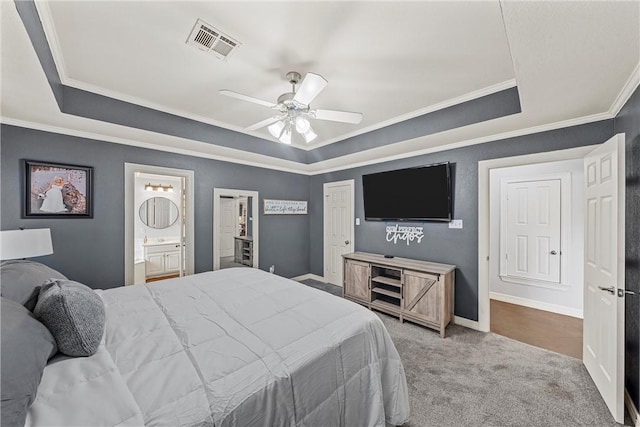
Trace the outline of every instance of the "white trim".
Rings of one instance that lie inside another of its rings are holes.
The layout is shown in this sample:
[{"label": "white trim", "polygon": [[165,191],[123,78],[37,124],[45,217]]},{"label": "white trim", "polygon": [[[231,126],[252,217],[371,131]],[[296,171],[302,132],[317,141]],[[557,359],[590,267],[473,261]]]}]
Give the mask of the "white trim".
[{"label": "white trim", "polygon": [[54,25],[48,1],[42,1],[38,0],[34,1],[39,18],[42,24],[43,31],[47,40],[61,83],[66,85],[67,81],[67,69],[64,61],[64,57],[61,52],[59,39]]},{"label": "white trim", "polygon": [[573,119],[522,129],[466,140],[441,145],[418,150],[390,155],[364,161],[356,161],[365,153],[376,150],[387,150],[394,145],[409,142],[415,146],[432,135],[427,135],[416,138],[363,151],[346,155],[339,157],[341,165],[321,167],[323,164],[335,163],[336,159],[331,159],[310,164],[304,169],[312,169],[319,166],[321,169],[306,171],[304,173],[311,176],[366,166],[438,152],[445,151],[490,142],[570,127],[604,120],[612,118],[606,113],[599,113],[599,114]]},{"label": "white trim", "polygon": [[[301,281],[305,280],[310,279],[318,281],[325,283],[327,283],[324,277],[320,276],[310,273],[302,275],[291,278],[291,280],[297,281]],[[343,286],[341,285],[336,285],[341,287]]]},{"label": "white trim", "polygon": [[181,177],[185,179],[186,196],[186,237],[185,241],[186,267],[186,275],[194,274],[195,270],[195,252],[194,247],[195,235],[194,216],[195,212],[194,207],[194,171],[164,167],[130,163],[124,163],[124,197],[125,201],[124,212],[125,235],[124,260],[124,285],[130,285],[134,283],[134,274],[135,250],[134,246],[135,226],[135,173],[138,172],[172,176]]},{"label": "white trim", "polygon": [[[207,153],[190,149],[171,147],[124,138],[110,136],[21,120],[0,116],[0,123],[49,132],[151,149],[166,152],[216,160],[274,170],[312,176],[366,166],[464,147],[511,138],[565,128],[612,118],[606,112],[600,114],[543,125],[523,129],[440,145],[423,149],[379,157],[369,160],[357,162],[357,159],[364,153],[375,150],[387,151],[395,145],[410,142],[417,145],[430,136],[428,135],[387,145],[310,164],[305,164],[294,161],[283,160],[268,156],[197,141],[163,135],[172,139],[179,143],[189,142],[201,144],[213,150],[227,152],[223,154]],[[285,163],[286,167],[269,163],[274,162]],[[339,165],[322,167],[335,162],[340,161]]]},{"label": "white trim", "polygon": [[376,130],[436,111],[467,102],[495,93],[517,86],[516,79],[511,79],[506,81],[474,91],[462,95],[457,97],[410,112],[392,118],[340,136],[323,141],[307,148],[307,150],[311,150]]},{"label": "white trim", "polygon": [[629,77],[625,84],[622,88],[620,92],[612,104],[609,110],[609,114],[613,117],[617,116],[620,111],[624,105],[629,99],[640,84],[640,61]]},{"label": "white trim", "polygon": [[253,253],[253,268],[259,268],[259,220],[260,206],[259,195],[258,191],[218,188],[214,188],[213,191],[213,256],[213,270],[220,270],[220,240],[219,236],[220,222],[220,217],[219,213],[220,207],[220,197],[223,196],[237,197],[241,196],[253,198],[252,203],[251,219],[252,223]]},{"label": "white trim", "polygon": [[478,321],[474,321],[463,317],[458,316],[454,316],[454,324],[475,330],[481,331],[480,326]]},{"label": "white trim", "polygon": [[[226,154],[206,153],[202,151],[166,146],[124,138],[110,136],[89,132],[59,127],[0,116],[0,123],[15,126],[47,132],[95,140],[99,142],[107,142],[165,152],[215,160],[273,170],[308,175],[301,169],[308,165],[293,161],[284,160],[268,156],[197,141],[184,139],[161,134],[177,144],[184,144],[184,142],[195,144],[203,144],[203,146],[212,150],[226,152]],[[268,164],[273,161],[287,164],[288,166]],[[261,158],[264,162],[255,161]]]},{"label": "white trim", "polygon": [[489,274],[490,234],[489,192],[490,188],[490,169],[566,160],[580,159],[589,152],[593,150],[593,146],[584,146],[565,150],[552,151],[519,156],[478,161],[478,316],[479,330],[486,332],[490,330]]},{"label": "white trim", "polygon": [[583,310],[573,308],[529,299],[495,292],[490,292],[490,299],[512,304],[519,305],[531,308],[550,312],[582,319],[583,317]]},{"label": "white trim", "polygon": [[626,406],[631,418],[632,423],[636,427],[640,427],[640,414],[633,401],[627,389],[625,387],[624,394],[624,398]]},{"label": "white trim", "polygon": [[[623,133],[619,133],[614,136],[617,140],[618,180],[617,184],[618,198],[618,227],[617,280],[616,288],[625,290],[626,256],[625,248],[626,234],[626,176],[625,172],[626,164],[626,135]],[[621,402],[618,409],[619,418],[615,421],[622,423],[624,422],[624,395],[625,373],[625,332],[626,328],[625,317],[625,298],[616,298],[617,302],[617,317],[616,321],[618,330],[617,342],[614,356],[617,360],[616,384],[619,389],[616,393],[617,402]]]},{"label": "white trim", "polygon": [[[348,180],[329,182],[323,184],[323,273],[325,278],[327,277],[328,263],[328,258],[327,254],[328,250],[328,241],[327,237],[328,223],[327,205],[326,201],[329,188],[334,187],[348,185],[350,188],[351,196],[350,205],[351,216],[350,221],[351,225],[350,230],[350,243],[353,253],[355,250],[355,180],[353,179]],[[340,284],[343,282],[340,279]],[[339,286],[339,284],[334,284]]]},{"label": "white trim", "polygon": [[[49,132],[114,143],[209,159],[310,176],[351,169],[438,152],[521,136],[589,123],[610,118],[606,115],[597,115],[578,119],[574,119],[561,122],[467,140],[460,141],[423,149],[395,154],[359,162],[354,160],[371,150],[387,150],[395,145],[409,141],[416,144],[429,137],[429,135],[335,158],[310,164],[305,164],[294,161],[283,160],[268,156],[197,141],[163,135],[178,143],[190,142],[194,144],[200,144],[209,149],[225,153],[219,154],[161,145],[124,138],[116,137],[44,124],[0,116],[0,123]],[[322,167],[323,164],[335,163],[337,158],[340,162],[340,165]],[[285,165],[274,165],[269,162],[285,163]]]}]

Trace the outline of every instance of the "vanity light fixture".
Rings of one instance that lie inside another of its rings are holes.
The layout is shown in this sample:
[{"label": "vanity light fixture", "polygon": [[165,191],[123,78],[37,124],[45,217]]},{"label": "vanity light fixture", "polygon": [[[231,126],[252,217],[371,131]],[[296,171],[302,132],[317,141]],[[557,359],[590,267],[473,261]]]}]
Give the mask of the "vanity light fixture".
[{"label": "vanity light fixture", "polygon": [[156,185],[153,185],[149,183],[145,186],[145,191],[162,192],[174,192],[172,185],[165,186],[160,184]]}]

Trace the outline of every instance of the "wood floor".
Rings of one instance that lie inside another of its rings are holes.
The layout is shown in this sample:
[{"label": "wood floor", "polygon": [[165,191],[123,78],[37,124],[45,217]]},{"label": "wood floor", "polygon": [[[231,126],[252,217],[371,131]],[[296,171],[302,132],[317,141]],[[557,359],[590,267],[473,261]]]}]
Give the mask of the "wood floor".
[{"label": "wood floor", "polygon": [[147,278],[145,282],[148,283],[174,278],[180,277],[180,275],[178,274],[175,274],[171,275],[163,276],[151,278]]},{"label": "wood floor", "polygon": [[582,331],[583,323],[581,319],[494,300],[490,301],[490,328],[491,332],[529,344],[573,357],[582,359]]}]

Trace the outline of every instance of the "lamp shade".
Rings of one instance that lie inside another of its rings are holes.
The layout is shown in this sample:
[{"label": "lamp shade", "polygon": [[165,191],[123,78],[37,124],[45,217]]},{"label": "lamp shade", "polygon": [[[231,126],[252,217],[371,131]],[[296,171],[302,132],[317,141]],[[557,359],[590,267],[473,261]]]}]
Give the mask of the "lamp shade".
[{"label": "lamp shade", "polygon": [[0,232],[0,260],[6,260],[28,258],[46,255],[53,254],[53,250],[50,229],[9,230]]}]

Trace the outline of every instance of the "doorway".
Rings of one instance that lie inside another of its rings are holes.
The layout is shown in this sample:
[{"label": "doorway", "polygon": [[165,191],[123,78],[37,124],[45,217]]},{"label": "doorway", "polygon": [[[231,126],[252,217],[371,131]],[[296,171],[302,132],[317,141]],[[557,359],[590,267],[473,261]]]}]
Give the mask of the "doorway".
[{"label": "doorway", "polygon": [[193,171],[129,163],[125,163],[125,281],[125,285],[140,284],[163,278],[194,274],[194,224],[193,183],[194,175]]},{"label": "doorway", "polygon": [[490,292],[490,331],[523,342],[578,358],[582,355],[583,269],[584,240],[583,189],[583,159],[575,159],[496,168],[491,169],[489,190],[490,228],[489,284]]},{"label": "doorway", "polygon": [[213,215],[213,262],[214,270],[235,267],[248,267],[259,268],[259,195],[257,191],[218,188],[214,188]]},{"label": "doorway", "polygon": [[[479,236],[478,259],[478,322],[477,329],[486,332],[490,331],[490,294],[491,290],[490,281],[491,260],[497,261],[500,252],[495,252],[497,245],[491,245],[492,216],[491,212],[491,172],[498,169],[575,160],[582,161],[583,157],[594,148],[590,146],[571,149],[520,156],[482,161],[478,163],[479,182],[478,227]],[[495,221],[492,228],[496,227]],[[532,307],[539,309],[544,307]]]},{"label": "doorway", "polygon": [[[490,325],[490,219],[489,186],[491,169],[562,160],[583,159],[585,190],[583,199],[584,221],[585,226],[583,247],[585,252],[583,263],[584,279],[583,287],[584,297],[583,347],[582,360],[617,423],[623,421],[624,403],[624,285],[624,198],[625,194],[624,165],[624,134],[618,134],[602,144],[565,150],[478,162],[479,199],[478,204],[478,330],[489,331]],[[606,283],[596,277],[601,271],[607,278]]]},{"label": "doorway", "polygon": [[325,183],[323,187],[324,212],[323,217],[324,231],[323,235],[324,257],[324,281],[339,286],[343,286],[343,254],[353,252],[355,247],[355,239],[354,224],[355,220],[354,195],[354,180],[346,180],[337,182]]}]

